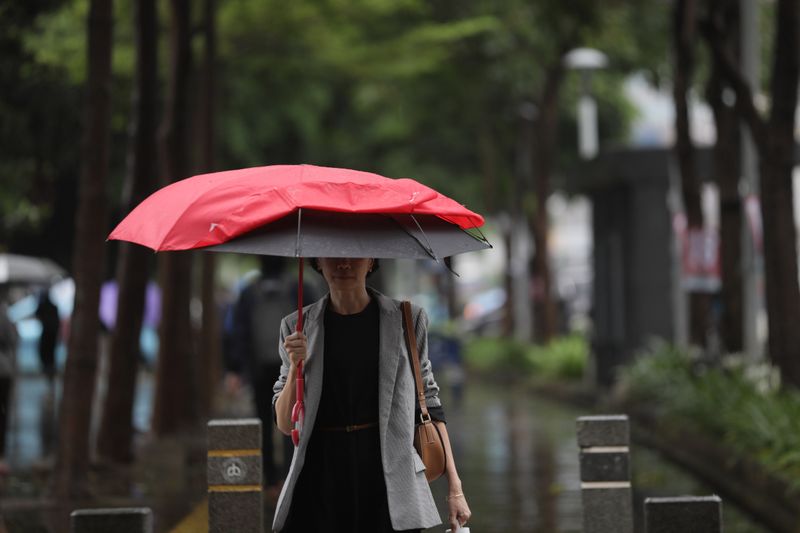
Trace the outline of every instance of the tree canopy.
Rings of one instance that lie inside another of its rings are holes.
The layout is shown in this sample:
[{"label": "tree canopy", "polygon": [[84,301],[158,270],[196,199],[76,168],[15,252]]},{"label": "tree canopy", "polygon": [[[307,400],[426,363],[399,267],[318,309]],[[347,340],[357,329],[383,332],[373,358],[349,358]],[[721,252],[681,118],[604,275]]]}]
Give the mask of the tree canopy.
[{"label": "tree canopy", "polygon": [[[398,177],[415,177],[480,211],[502,211],[514,169],[520,104],[535,97],[547,64],[556,60],[565,36],[573,36],[575,44],[600,48],[611,57],[611,68],[595,78],[593,88],[599,100],[601,136],[607,144],[625,139],[633,111],[622,96],[621,84],[626,74],[640,68],[657,74],[664,55],[663,17],[635,2],[584,0],[570,6],[556,0],[449,2],[366,0],[280,3],[274,0],[230,0],[220,3],[218,13],[217,167],[224,168],[303,162],[360,168]],[[45,245],[36,240],[48,230],[69,227],[74,214],[74,192],[79,166],[77,144],[86,60],[84,29],[88,0],[43,0],[2,12],[3,26],[16,30],[4,33],[0,59],[5,73],[0,108],[4,110],[2,169],[3,240],[11,247],[43,252]],[[132,0],[116,1],[113,61],[111,206],[120,206],[134,61]],[[580,91],[578,76],[567,75],[559,103],[560,139],[558,145],[562,165],[576,159],[575,104]],[[67,265],[69,239],[65,237],[59,260]],[[162,39],[161,57],[167,57],[166,39]],[[163,81],[168,61],[160,61]],[[195,48],[202,47],[198,31]]]}]

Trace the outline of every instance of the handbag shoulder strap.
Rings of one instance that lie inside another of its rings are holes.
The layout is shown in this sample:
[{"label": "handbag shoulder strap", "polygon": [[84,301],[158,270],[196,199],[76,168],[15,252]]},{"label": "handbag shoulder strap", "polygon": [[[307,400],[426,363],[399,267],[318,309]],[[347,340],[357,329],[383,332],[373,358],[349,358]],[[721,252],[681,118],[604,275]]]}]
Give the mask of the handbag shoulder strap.
[{"label": "handbag shoulder strap", "polygon": [[411,305],[409,301],[403,301],[401,305],[403,313],[403,319],[406,341],[415,379],[417,397],[422,415],[421,416],[423,420],[430,420],[430,417],[425,400],[424,389],[422,383],[419,356],[417,345],[416,337],[412,321]]}]

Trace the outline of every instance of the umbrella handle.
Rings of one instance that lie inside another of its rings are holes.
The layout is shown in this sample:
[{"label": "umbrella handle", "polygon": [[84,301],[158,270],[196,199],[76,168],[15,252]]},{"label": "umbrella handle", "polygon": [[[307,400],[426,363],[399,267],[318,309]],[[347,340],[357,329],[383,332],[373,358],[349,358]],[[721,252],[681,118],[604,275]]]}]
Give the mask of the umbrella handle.
[{"label": "umbrella handle", "polygon": [[300,433],[304,419],[304,404],[301,402],[297,402],[294,406],[292,413],[292,417],[295,427],[291,430],[291,434],[292,440],[295,446],[299,446],[300,437]]},{"label": "umbrella handle", "polygon": [[[296,402],[293,407],[291,421],[294,423],[295,427],[291,432],[292,439],[295,446],[298,446],[300,437],[300,431],[304,417],[304,386],[303,363],[301,360],[297,366],[296,389]],[[298,266],[298,320],[296,326],[296,331],[301,332],[303,328],[303,273],[304,261],[300,256]]]},{"label": "umbrella handle", "polygon": [[300,361],[297,366],[296,391],[296,401],[295,405],[293,409],[292,420],[293,422],[297,422],[297,415],[293,412],[299,409],[297,408],[303,409],[304,384],[303,367],[304,366],[302,361]]},{"label": "umbrella handle", "polygon": [[296,401],[292,410],[291,420],[295,427],[292,429],[291,434],[293,442],[296,447],[299,444],[300,436],[305,413],[303,400],[304,392],[303,361],[299,362],[297,367],[296,390]]}]

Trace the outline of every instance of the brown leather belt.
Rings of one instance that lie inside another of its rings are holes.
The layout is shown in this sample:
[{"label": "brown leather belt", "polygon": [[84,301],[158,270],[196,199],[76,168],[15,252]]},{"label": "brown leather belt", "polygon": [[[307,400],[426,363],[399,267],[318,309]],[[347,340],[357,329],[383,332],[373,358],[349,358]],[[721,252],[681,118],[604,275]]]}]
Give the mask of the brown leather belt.
[{"label": "brown leather belt", "polygon": [[336,427],[320,427],[314,428],[320,431],[333,432],[352,432],[370,428],[378,426],[378,422],[370,422],[372,423],[359,424]]}]

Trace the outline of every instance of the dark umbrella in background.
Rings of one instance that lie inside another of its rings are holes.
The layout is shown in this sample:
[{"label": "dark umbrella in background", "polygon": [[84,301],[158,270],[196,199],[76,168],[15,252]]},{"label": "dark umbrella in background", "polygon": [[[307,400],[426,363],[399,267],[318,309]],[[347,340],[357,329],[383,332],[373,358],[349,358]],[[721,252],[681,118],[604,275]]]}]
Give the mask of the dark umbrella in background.
[{"label": "dark umbrella in background", "polygon": [[[298,331],[303,329],[302,298],[303,257],[429,258],[437,260],[460,253],[492,247],[477,229],[484,224],[484,218],[437,191],[410,179],[393,179],[362,171],[309,165],[275,165],[199,175],[172,184],[156,192],[140,204],[115,228],[108,238],[134,242],[159,251],[197,249],[299,258]],[[297,400],[291,420],[297,425],[292,436],[297,445],[304,414],[303,399],[303,367],[298,365]]]}]

